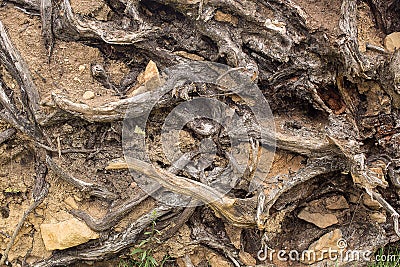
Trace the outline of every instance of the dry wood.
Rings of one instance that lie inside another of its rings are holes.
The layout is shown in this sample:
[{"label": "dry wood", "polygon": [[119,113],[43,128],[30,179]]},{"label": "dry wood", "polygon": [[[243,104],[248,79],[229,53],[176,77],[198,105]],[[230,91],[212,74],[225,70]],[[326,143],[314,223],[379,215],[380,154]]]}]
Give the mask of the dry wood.
[{"label": "dry wood", "polygon": [[[271,129],[262,128],[263,138],[251,137],[251,150],[247,172],[243,180],[251,180],[258,163],[258,155],[263,146],[267,149],[276,146],[281,152],[299,154],[305,158],[304,167],[296,172],[269,178],[255,195],[250,192],[238,192],[245,187],[236,188],[226,195],[211,187],[203,173],[171,167],[167,170],[132,157],[122,166],[110,165],[107,170],[131,169],[147,176],[168,190],[191,198],[193,206],[203,202],[228,223],[238,227],[262,229],[272,236],[271,223],[279,224],[298,207],[303,196],[297,195],[293,203],[285,195],[310,182],[337,173],[349,173],[347,179],[378,201],[393,218],[395,234],[399,235],[398,214],[394,199],[399,197],[399,148],[397,142],[400,101],[400,50],[392,53],[376,45],[367,44],[368,54],[359,50],[359,1],[343,0],[340,8],[338,33],[313,28],[303,6],[289,1],[275,0],[271,1],[239,0],[182,1],[174,0],[161,1],[111,0],[104,1],[114,12],[110,20],[102,21],[75,13],[68,0],[9,0],[25,12],[40,14],[44,44],[50,61],[55,40],[82,42],[99,48],[107,57],[127,62],[129,66],[155,60],[161,69],[179,62],[190,62],[193,58],[226,63],[236,70],[246,71],[268,100],[275,115],[276,133]],[[158,204],[154,210],[138,219],[120,233],[111,232],[113,226],[149,196],[138,188],[136,196],[111,209],[103,219],[97,220],[82,211],[72,211],[94,230],[105,232],[107,237],[82,246],[54,253],[51,258],[38,262],[33,266],[49,266],[66,265],[81,260],[101,260],[112,256],[135,243],[143,230],[154,220],[154,212],[160,217],[167,214],[163,222],[165,238],[171,237],[189,218],[194,242],[208,247],[227,257],[236,267],[245,265],[238,259],[238,251],[206,227],[198,217],[195,207],[188,207],[180,214],[171,207]],[[62,168],[50,157],[50,153],[100,153],[104,151],[102,141],[99,149],[61,149],[60,141],[57,149],[38,124],[39,95],[27,66],[12,43],[2,23],[0,21],[0,63],[17,83],[21,100],[0,76],[0,118],[13,128],[0,133],[0,145],[19,131],[37,147],[35,155],[62,179],[91,195],[108,200],[118,201],[119,196],[87,178],[87,182],[78,179]],[[66,95],[51,93],[55,107],[81,119],[99,125],[121,121],[129,108],[131,117],[141,117],[163,93],[158,88],[129,98],[94,106],[74,102]],[[176,88],[171,95],[165,96],[154,112],[158,115],[182,100],[190,100],[195,94],[212,97],[231,103],[239,112],[247,113],[240,103],[235,103],[235,96],[205,89]],[[398,7],[389,0],[367,0],[377,26],[386,34],[400,29]],[[135,78],[128,77],[117,86],[104,68],[96,68],[92,65],[92,75],[103,87],[116,91],[122,98],[128,87],[134,84],[138,71],[133,71]],[[44,173],[40,171],[33,190],[34,202],[24,214],[2,259],[4,261],[26,217],[42,201],[48,190]],[[215,130],[200,131],[188,123],[185,130],[196,136],[212,136]],[[385,159],[386,168],[380,172],[372,164],[373,158],[382,159],[380,153],[390,154]],[[385,111],[368,93],[388,98],[390,103]],[[364,86],[371,82],[376,83],[379,91],[370,93]],[[379,225],[380,229],[370,234],[385,232],[387,239],[397,239]],[[169,166],[160,153],[156,159],[163,166]],[[319,189],[313,194],[317,199],[328,192]],[[41,125],[45,129],[50,129],[51,116]],[[230,160],[229,153],[220,152],[222,158]],[[286,201],[280,209],[275,208],[278,201]],[[357,190],[349,187],[340,193]],[[319,237],[315,230],[312,241]],[[336,184],[332,192],[340,192]],[[150,137],[156,139],[156,134],[151,132]],[[193,264],[186,258],[187,265]]]}]

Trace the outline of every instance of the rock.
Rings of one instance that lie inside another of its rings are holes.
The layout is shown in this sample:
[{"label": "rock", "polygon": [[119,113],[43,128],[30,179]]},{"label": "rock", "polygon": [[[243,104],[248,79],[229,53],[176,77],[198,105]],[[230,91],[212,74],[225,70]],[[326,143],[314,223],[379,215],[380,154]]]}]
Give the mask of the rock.
[{"label": "rock", "polygon": [[362,198],[363,204],[368,207],[372,209],[374,209],[376,210],[381,208],[381,206],[378,201],[375,200],[371,198],[371,196],[367,194],[364,194]]},{"label": "rock", "polygon": [[357,195],[351,192],[350,191],[349,198],[349,202],[353,204],[359,204],[361,200],[361,198],[360,194],[357,194]]},{"label": "rock", "polygon": [[334,196],[332,197],[327,199],[326,202],[326,208],[331,210],[335,210],[348,209],[349,207],[349,206],[346,200],[343,196]]},{"label": "rock", "polygon": [[382,213],[378,212],[374,212],[370,214],[370,216],[371,220],[372,220],[378,223],[385,223],[386,221],[386,215]]},{"label": "rock", "polygon": [[322,236],[316,241],[309,246],[308,251],[312,251],[315,252],[315,259],[311,253],[309,259],[308,256],[301,260],[302,263],[311,264],[317,261],[321,261],[324,259],[328,258],[329,254],[327,253],[329,250],[334,251],[339,251],[346,248],[346,242],[342,238],[342,233],[340,229],[336,229]]},{"label": "rock", "polygon": [[70,196],[68,197],[64,200],[64,204],[65,203],[71,208],[77,210],[79,208],[74,198]]},{"label": "rock", "polygon": [[298,219],[299,218],[308,222],[312,223],[320,228],[325,228],[335,224],[338,223],[337,217],[333,214],[312,213],[307,210],[308,209],[303,209],[298,215]]},{"label": "rock", "polygon": [[209,266],[214,267],[231,267],[232,265],[226,260],[222,257],[218,255],[214,254],[215,255],[211,254],[212,255],[209,255],[208,263],[209,261]]},{"label": "rock", "polygon": [[394,52],[395,49],[399,49],[400,47],[400,32],[393,32],[385,37],[384,42],[385,47],[388,51],[393,52]]},{"label": "rock", "polygon": [[247,266],[255,266],[257,262],[255,258],[250,254],[246,252],[241,250],[239,253],[239,258],[242,262],[243,263]]},{"label": "rock", "polygon": [[86,91],[83,95],[83,99],[85,100],[89,100],[94,98],[95,97],[95,93],[91,91]]},{"label": "rock", "polygon": [[231,242],[235,247],[237,249],[241,248],[240,247],[241,239],[241,235],[242,229],[231,225],[229,224],[225,224],[225,229],[228,236]]},{"label": "rock", "polygon": [[161,81],[159,72],[155,62],[154,63],[151,59],[146,67],[145,71],[138,75],[137,79],[139,83],[140,84],[144,84],[147,90],[151,90],[156,88],[161,85]]},{"label": "rock", "polygon": [[217,11],[214,16],[214,19],[217,21],[222,22],[226,22],[230,23],[235,26],[237,26],[238,22],[238,18],[233,16],[229,14],[224,13],[220,11]]},{"label": "rock", "polygon": [[46,250],[60,250],[76,246],[85,243],[90,240],[99,238],[99,234],[93,231],[83,222],[75,218],[58,223],[52,224],[40,224],[41,235],[45,245]]}]

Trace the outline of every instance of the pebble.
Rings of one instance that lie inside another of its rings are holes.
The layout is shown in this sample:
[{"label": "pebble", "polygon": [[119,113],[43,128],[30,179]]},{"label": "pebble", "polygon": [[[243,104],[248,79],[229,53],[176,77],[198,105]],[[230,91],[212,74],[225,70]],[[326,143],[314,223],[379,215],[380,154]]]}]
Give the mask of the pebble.
[{"label": "pebble", "polygon": [[318,227],[323,229],[335,224],[338,223],[337,217],[333,214],[332,214],[312,213],[305,209],[304,209],[298,214],[298,218],[299,218],[308,222],[312,223]]},{"label": "pebble", "polygon": [[385,37],[384,42],[385,48],[390,52],[394,52],[395,49],[399,49],[400,47],[400,32],[393,32]]},{"label": "pebble", "polygon": [[95,96],[94,92],[92,91],[86,91],[83,95],[83,99],[85,100],[89,100],[94,98]]}]

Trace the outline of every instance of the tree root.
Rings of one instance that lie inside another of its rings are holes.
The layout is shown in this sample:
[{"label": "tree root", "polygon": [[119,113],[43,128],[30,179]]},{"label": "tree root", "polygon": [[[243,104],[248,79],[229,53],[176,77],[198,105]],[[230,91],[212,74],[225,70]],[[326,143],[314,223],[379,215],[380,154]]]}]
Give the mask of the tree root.
[{"label": "tree root", "polygon": [[12,138],[16,133],[16,130],[14,128],[10,128],[6,130],[5,130],[2,132],[0,132],[0,145]]},{"label": "tree root", "polygon": [[33,116],[33,112],[39,109],[39,94],[33,81],[27,66],[20,54],[15,48],[7,34],[2,22],[0,22],[0,62],[6,67],[8,71],[11,75],[18,83],[20,87],[23,102],[25,106],[31,110],[31,114],[28,115]]},{"label": "tree root", "polygon": [[157,168],[157,170],[150,164],[133,158],[128,160],[129,167],[134,170],[144,174],[169,190],[176,193],[186,195],[206,203],[218,214],[223,217],[235,226],[240,227],[253,227],[256,225],[254,215],[252,212],[256,207],[256,203],[255,199],[237,199],[228,197],[214,189],[201,183],[183,177],[179,177],[167,171]]},{"label": "tree root", "polygon": [[213,249],[218,251],[222,251],[225,256],[235,265],[233,266],[239,267],[243,266],[243,265],[238,258],[238,251],[232,246],[230,244],[229,240],[216,237],[216,236],[208,232],[204,225],[194,221],[194,225],[192,227],[192,234],[194,237],[193,244],[203,244]]},{"label": "tree root", "polygon": [[52,1],[50,0],[41,0],[40,10],[40,14],[42,22],[42,34],[44,41],[44,45],[46,49],[48,52],[48,62],[50,62],[50,60],[54,46],[53,25],[53,10]]},{"label": "tree root", "polygon": [[108,190],[102,186],[80,180],[68,174],[64,171],[55,163],[51,157],[47,156],[46,158],[46,162],[47,164],[54,173],[59,177],[68,183],[75,186],[82,191],[87,192],[89,195],[94,196],[108,200],[117,198],[117,195],[116,195]]},{"label": "tree root", "polygon": [[[129,32],[119,28],[115,23],[109,22],[102,22],[94,20],[79,18],[74,14],[70,5],[69,0],[63,0],[60,6],[60,11],[58,17],[54,20],[59,20],[59,24],[64,26],[61,28],[54,28],[55,35],[59,38],[66,38],[65,34],[68,33],[68,39],[72,38],[76,40],[101,40],[108,44],[121,45],[133,44],[145,40],[158,30],[156,27],[149,29],[136,32]],[[53,13],[57,15],[57,12]]]},{"label": "tree root", "polygon": [[343,54],[343,58],[345,59],[345,65],[347,77],[351,78],[352,77],[356,78],[357,76],[362,75],[366,77],[365,73],[369,68],[369,63],[363,56],[360,52],[357,37],[358,36],[357,29],[357,1],[351,0],[345,0],[342,2],[341,13],[341,18],[339,24],[340,28],[344,35],[339,42],[340,47]]},{"label": "tree root", "polygon": [[47,174],[47,167],[43,164],[39,164],[37,172],[37,176],[35,180],[35,187],[33,191],[33,199],[34,201],[28,208],[24,213],[13,233],[13,234],[0,260],[0,267],[4,264],[13,245],[19,232],[30,213],[37,207],[41,204],[48,193],[48,184],[44,181]]},{"label": "tree root", "polygon": [[[137,206],[149,197],[149,194],[140,190],[137,195],[136,193],[134,198],[130,199],[107,213],[107,215],[100,220],[95,219],[85,212],[78,210],[71,210],[70,213],[77,217],[81,219],[93,230],[99,232],[108,230],[115,226],[122,219],[131,211]],[[158,190],[154,190],[154,192]]]},{"label": "tree root", "polygon": [[399,221],[400,216],[399,214],[380,194],[373,190],[370,190],[366,188],[366,192],[372,197],[379,202],[382,207],[388,212],[389,212],[392,218],[393,222],[394,230],[398,237],[399,236],[400,238]]},{"label": "tree root", "polygon": [[169,222],[170,224],[167,228],[162,231],[160,241],[165,241],[172,237],[175,233],[179,231],[179,230],[191,217],[195,211],[197,206],[201,203],[200,202],[196,200],[192,200],[179,216]]},{"label": "tree root", "polygon": [[[138,188],[137,193],[134,198],[132,198],[119,205],[118,207],[107,213],[108,214],[99,221],[95,219],[85,212],[81,211],[75,210],[70,211],[73,215],[85,221],[86,224],[93,230],[98,232],[107,230],[113,227],[131,211],[137,206],[149,197],[161,189],[160,185],[153,188],[145,192]],[[184,168],[191,158],[192,159],[197,152],[191,153],[186,153],[171,166],[168,169],[169,172],[175,174],[180,170]],[[110,167],[110,165],[106,168],[114,170],[120,169],[121,165],[120,163],[115,165],[115,167]],[[182,220],[186,217],[183,215],[191,212],[185,210],[182,215],[183,216]],[[197,203],[192,201],[189,205],[190,208],[192,204]],[[178,220],[177,227],[179,224],[179,218]],[[121,164],[124,165],[128,164]]]},{"label": "tree root", "polygon": [[[97,107],[91,107],[85,104],[77,103],[71,101],[65,96],[53,93],[52,96],[57,107],[69,113],[91,122],[107,122],[124,119],[128,107],[130,111],[129,116],[133,117],[142,115],[141,111],[149,108],[149,103],[160,97],[161,92],[154,91],[143,93],[130,98],[120,100],[115,102],[111,102]],[[292,132],[276,132],[274,137],[267,129],[262,129],[263,133],[266,138],[260,140],[263,145],[267,145],[272,144],[275,136],[277,146],[281,149],[291,151],[304,155],[316,157],[316,156],[333,155],[339,153],[337,147],[324,136],[312,129],[308,129],[305,126],[303,132],[298,133]],[[274,120],[278,123],[284,123],[285,119],[281,119],[277,116]]]},{"label": "tree root", "polygon": [[346,164],[343,163],[343,158],[337,157],[325,157],[323,158],[309,159],[307,165],[303,168],[299,170],[294,174],[289,174],[284,177],[280,176],[274,177],[268,181],[265,187],[265,196],[259,200],[258,209],[259,211],[257,215],[259,227],[266,224],[264,223],[270,218],[270,209],[283,194],[296,186],[320,175],[342,170],[347,168]]},{"label": "tree root", "polygon": [[[147,92],[130,98],[120,100],[115,102],[111,102],[98,107],[91,107],[85,104],[81,104],[73,102],[66,97],[58,94],[53,93],[52,96],[53,100],[57,107],[67,112],[91,122],[109,122],[123,119],[128,108],[130,109],[130,116],[134,117],[136,115],[141,117],[143,110],[146,110],[146,106],[148,108],[149,103],[152,103],[154,99],[157,99],[161,96],[156,93]],[[133,108],[137,106],[137,109]],[[138,113],[134,113],[135,110]]]}]

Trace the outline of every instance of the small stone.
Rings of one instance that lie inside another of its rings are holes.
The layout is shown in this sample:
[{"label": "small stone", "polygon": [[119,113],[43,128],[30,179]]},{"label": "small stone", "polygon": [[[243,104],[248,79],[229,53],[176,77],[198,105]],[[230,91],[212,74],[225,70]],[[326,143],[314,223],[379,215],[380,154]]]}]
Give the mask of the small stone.
[{"label": "small stone", "polygon": [[399,49],[400,47],[400,32],[393,32],[385,37],[384,44],[386,49],[391,52],[394,52],[395,49]]},{"label": "small stone", "polygon": [[83,72],[85,70],[86,66],[84,65],[79,65],[78,69],[79,69],[80,72]]},{"label": "small stone", "polygon": [[370,216],[371,220],[372,220],[378,223],[385,223],[386,221],[386,215],[382,213],[378,212],[374,212],[370,214]]},{"label": "small stone", "polygon": [[364,194],[362,198],[363,204],[368,207],[372,209],[374,209],[376,210],[381,208],[381,206],[378,201],[375,200],[371,198],[371,196],[367,194]]},{"label": "small stone", "polygon": [[225,230],[231,242],[235,247],[237,249],[241,248],[240,247],[241,241],[241,237],[242,229],[238,227],[233,226],[229,224],[226,224],[225,226]]},{"label": "small stone", "polygon": [[235,26],[237,26],[238,22],[238,18],[229,14],[224,13],[218,10],[215,14],[214,17],[215,20],[221,22],[226,22],[230,23]]},{"label": "small stone", "polygon": [[94,92],[90,91],[86,91],[83,95],[83,99],[85,100],[89,100],[94,98],[95,96]]},{"label": "small stone", "polygon": [[312,213],[305,209],[304,209],[298,214],[298,218],[299,218],[308,222],[312,223],[322,229],[338,223],[337,217],[333,214],[332,214]]},{"label": "small stone", "polygon": [[327,209],[334,210],[348,209],[349,207],[349,206],[346,200],[343,196],[333,196],[335,197],[328,198],[326,201],[327,206],[326,207]]},{"label": "small stone", "polygon": [[231,267],[232,265],[226,260],[222,257],[214,254],[215,255],[209,255],[210,258],[208,259],[209,265],[209,266],[214,267]]},{"label": "small stone", "polygon": [[83,222],[75,218],[69,220],[58,223],[52,224],[40,224],[41,235],[46,248],[46,250],[61,250],[79,245],[85,243],[90,240],[99,238],[99,234],[93,231]]},{"label": "small stone", "polygon": [[340,251],[341,249],[345,249],[346,245],[346,241],[342,239],[342,233],[340,229],[336,229],[322,236],[316,241],[309,246],[308,251],[312,251],[315,252],[315,258],[312,252],[309,259],[307,254],[304,259],[301,260],[302,263],[311,264],[329,257],[329,253],[326,251]]},{"label": "small stone", "polygon": [[64,200],[64,204],[65,203],[71,208],[77,210],[79,208],[74,198],[70,196],[68,197]]},{"label": "small stone", "polygon": [[349,202],[353,204],[359,204],[361,200],[361,196],[359,195],[355,195],[357,194],[350,193],[349,196]]},{"label": "small stone", "polygon": [[378,167],[371,167],[370,170],[371,171],[375,173],[378,179],[379,179],[384,182],[385,182],[385,175],[383,170],[382,167],[376,166]]},{"label": "small stone", "polygon": [[159,72],[157,67],[155,63],[151,60],[150,60],[144,72],[138,75],[137,79],[139,83],[140,84],[144,84],[147,90],[151,90],[156,88],[161,85],[161,81]]},{"label": "small stone", "polygon": [[244,251],[240,251],[239,254],[239,258],[242,262],[243,263],[247,266],[255,266],[257,263],[256,259],[253,257],[248,253]]}]

